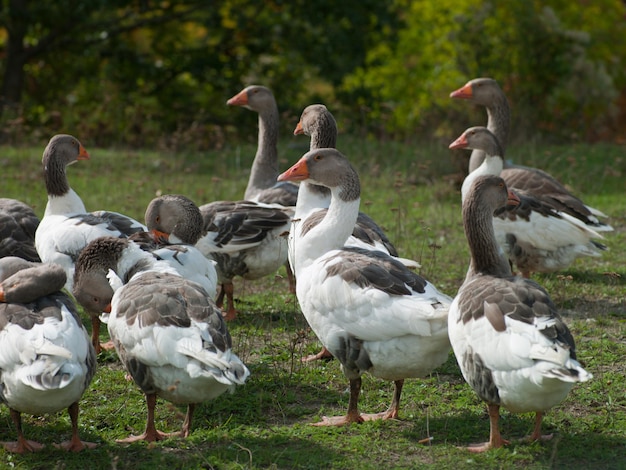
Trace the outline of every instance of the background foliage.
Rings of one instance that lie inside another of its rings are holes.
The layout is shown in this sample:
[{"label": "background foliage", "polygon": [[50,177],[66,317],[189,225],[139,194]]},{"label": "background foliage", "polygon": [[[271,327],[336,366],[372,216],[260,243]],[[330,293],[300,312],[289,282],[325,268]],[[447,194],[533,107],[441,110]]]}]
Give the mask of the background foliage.
[{"label": "background foliage", "polygon": [[97,145],[121,144],[139,146],[218,148],[240,129],[250,129],[255,116],[227,108],[225,101],[245,85],[257,82],[273,88],[284,116],[296,116],[310,102],[325,102],[339,118],[342,129],[379,136],[409,139],[455,134],[466,126],[468,113],[478,113],[447,98],[450,92],[476,76],[493,76],[503,85],[514,109],[514,139],[596,140],[622,138],[626,100],[626,7],[621,0],[573,1],[396,0],[392,2],[320,0],[313,5],[303,0],[258,2],[249,0],[198,1],[110,0],[61,0],[54,2],[25,2],[2,0],[0,14],[1,135],[4,142],[44,141],[56,132],[69,132]]}]

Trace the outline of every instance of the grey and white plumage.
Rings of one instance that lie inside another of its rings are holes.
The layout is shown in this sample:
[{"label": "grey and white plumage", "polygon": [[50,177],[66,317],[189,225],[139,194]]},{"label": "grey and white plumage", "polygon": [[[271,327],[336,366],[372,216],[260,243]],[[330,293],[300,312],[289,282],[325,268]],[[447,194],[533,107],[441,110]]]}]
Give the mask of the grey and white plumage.
[{"label": "grey and white plumage", "polygon": [[[539,169],[519,165],[515,165],[505,162],[505,166],[500,175],[510,188],[527,191],[539,199],[553,206],[557,210],[578,219],[595,231],[612,231],[613,227],[601,220],[607,217],[602,211],[586,205],[583,201],[572,193],[558,180],[544,171]],[[506,96],[496,80],[484,77],[471,80],[461,88],[452,92],[450,96],[454,98],[463,99],[485,107],[488,115],[487,127],[496,137],[502,147],[502,159],[507,146],[510,126],[510,108]],[[470,173],[481,164],[485,155],[481,149],[474,149],[470,157],[469,168]]]},{"label": "grey and white plumage", "polygon": [[25,439],[21,426],[21,413],[40,414],[52,413],[67,408],[72,422],[72,438],[59,446],[67,450],[79,451],[93,444],[81,442],[78,436],[78,403],[93,378],[96,368],[95,351],[71,298],[61,291],[65,283],[66,274],[60,265],[29,262],[17,257],[0,258],[0,400],[8,406],[18,433],[18,441],[4,444],[9,450],[20,453],[39,450],[43,445]]},{"label": "grey and white plumage", "polygon": [[180,434],[184,437],[190,434],[193,411],[196,404],[215,398],[224,392],[244,383],[249,374],[248,370],[232,350],[232,342],[221,313],[208,293],[198,284],[183,277],[166,263],[155,258],[128,240],[106,237],[91,242],[83,251],[77,261],[75,295],[80,302],[90,297],[94,284],[108,284],[113,294],[109,299],[110,307],[107,322],[109,332],[121,361],[146,396],[149,411],[145,433],[139,436],[132,436],[124,441],[146,440],[152,441],[161,439],[166,435],[156,430],[152,416],[157,395],[173,403],[188,405],[187,415]]},{"label": "grey and white plumage", "polygon": [[541,439],[541,414],[563,401],[576,382],[583,382],[592,378],[576,359],[574,340],[546,291],[534,281],[512,275],[509,265],[499,252],[492,223],[493,212],[508,204],[518,204],[518,198],[507,190],[505,182],[498,176],[487,175],[476,178],[463,204],[463,223],[471,254],[470,265],[465,279],[450,308],[449,321],[449,332],[451,344],[464,377],[480,398],[488,404],[491,423],[490,442],[469,449],[475,451],[482,451],[505,444],[498,430],[499,408],[504,407],[513,412],[537,412],[537,421],[531,439]]},{"label": "grey and white plumage", "polygon": [[[566,268],[578,258],[585,256],[597,257],[608,248],[600,242],[604,237],[582,221],[561,211],[532,192],[511,188],[520,197],[520,204],[508,210],[500,210],[493,219],[496,236],[498,243],[510,261],[528,278],[531,272],[553,272]],[[486,154],[483,162],[466,177],[461,188],[462,200],[466,199],[472,184],[478,176],[488,174],[500,176],[503,168],[502,149],[495,135],[485,127],[478,126],[469,128],[451,144],[449,148],[462,148],[477,149]]]},{"label": "grey and white plumage", "polygon": [[[331,202],[323,221],[295,239],[295,260],[297,283],[297,297],[303,313],[312,329],[324,345],[341,363],[342,369],[350,381],[350,399],[347,416],[325,419],[321,424],[342,424],[377,418],[389,418],[397,416],[404,378],[425,376],[447,359],[449,350],[447,331],[447,313],[451,299],[393,257],[379,251],[343,246],[352,232],[357,218],[360,198],[360,183],[356,171],[339,151],[330,148],[309,151],[293,166],[281,175],[278,179],[307,182],[328,187],[331,191]],[[361,377],[365,372],[384,379],[393,380],[396,386],[392,404],[387,412],[379,415],[360,415],[357,406]]]},{"label": "grey and white plumage", "polygon": [[7,256],[17,256],[30,261],[41,261],[35,246],[35,233],[40,221],[40,220],[30,206],[18,200],[6,198],[0,198],[0,258]]}]

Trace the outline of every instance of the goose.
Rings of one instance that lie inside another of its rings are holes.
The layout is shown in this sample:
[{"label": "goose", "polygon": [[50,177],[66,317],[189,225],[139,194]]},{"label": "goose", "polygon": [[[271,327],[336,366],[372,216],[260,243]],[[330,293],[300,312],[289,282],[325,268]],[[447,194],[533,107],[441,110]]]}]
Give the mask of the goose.
[{"label": "goose", "polygon": [[[195,245],[203,234],[204,219],[197,205],[190,199],[182,195],[173,194],[156,197],[150,202],[145,213],[145,223],[156,245],[151,248],[152,254],[158,258],[166,261],[172,266],[184,277],[201,285],[209,294],[212,299],[216,298],[218,278],[214,260],[207,259]],[[135,241],[132,235],[131,240]]]},{"label": "goose", "polygon": [[[524,277],[530,277],[531,272],[552,272],[565,269],[578,258],[585,256],[597,257],[608,248],[597,240],[604,239],[602,235],[578,219],[560,211],[538,198],[533,193],[512,188],[521,199],[521,203],[509,211],[501,211],[493,220],[497,241],[507,257],[522,273]],[[481,165],[467,176],[461,188],[462,200],[466,199],[473,181],[481,175],[489,174],[499,176],[503,167],[502,150],[495,135],[486,128],[481,126],[468,128],[449,148],[468,148],[481,150],[486,156]]]},{"label": "goose", "polygon": [[544,413],[562,401],[576,383],[590,380],[593,376],[584,369],[576,359],[574,339],[560,316],[548,293],[534,281],[512,275],[509,265],[499,254],[492,222],[493,213],[506,204],[513,205],[520,203],[518,197],[508,190],[503,179],[497,176],[485,175],[474,180],[462,209],[464,229],[471,253],[471,260],[467,274],[450,308],[448,329],[453,350],[464,378],[482,400],[487,403],[490,422],[490,437],[488,442],[468,447],[471,452],[481,452],[507,444],[499,432],[499,409],[503,407],[514,413],[535,412],[536,418],[531,440],[547,439],[552,436],[541,436],[541,424]]},{"label": "goose", "polygon": [[277,177],[279,173],[277,144],[279,135],[279,114],[277,104],[274,96],[270,89],[264,86],[252,85],[245,88],[227,101],[227,105],[244,107],[258,113],[258,141],[257,148],[244,198],[251,201],[284,206],[295,206],[298,190],[298,186],[291,183],[277,182]]},{"label": "goose", "polygon": [[293,215],[293,209],[272,205],[243,200],[241,201],[217,201],[199,206],[204,222],[204,233],[195,245],[205,257],[215,261],[218,278],[221,287],[215,303],[221,308],[226,297],[227,307],[224,316],[229,322],[237,317],[233,294],[234,290],[233,279],[238,276],[248,280],[255,280],[274,273],[287,262],[288,249],[287,236]]},{"label": "goose", "polygon": [[[116,212],[106,211],[97,211],[88,213],[82,200],[70,186],[67,178],[66,167],[80,160],[89,159],[89,154],[78,140],[70,135],[60,134],[52,137],[44,151],[42,160],[44,179],[48,196],[48,200],[44,215],[35,233],[35,244],[42,261],[46,263],[57,263],[65,269],[67,279],[65,287],[68,292],[72,291],[74,263],[80,252],[91,240],[104,236],[127,237],[134,233],[148,230],[144,225],[131,218]],[[92,340],[98,354],[101,349],[99,338],[100,322],[97,315],[92,314]],[[103,347],[111,347],[106,343]]]},{"label": "goose", "polygon": [[0,198],[0,258],[7,256],[16,256],[31,261],[37,262],[41,261],[35,246],[35,232],[40,221],[31,207],[24,203],[18,200],[6,198]]},{"label": "goose", "polygon": [[[345,157],[337,149],[328,148],[309,151],[293,166],[279,176],[279,181],[301,181],[328,187],[331,192],[331,202],[323,221],[305,233],[300,233],[295,244],[295,266],[297,298],[303,313],[313,331],[332,355],[340,361],[342,369],[350,384],[350,394],[347,415],[324,419],[316,425],[340,425],[376,419],[389,419],[398,417],[400,398],[404,380],[410,377],[423,377],[446,361],[450,348],[447,332],[447,312],[452,299],[441,293],[431,284],[386,253],[354,247],[344,246],[353,229],[358,216],[360,196],[360,185],[358,175]],[[391,405],[386,412],[371,415],[359,413],[358,405],[361,383],[361,375],[366,372],[383,379],[394,381],[395,389]]]},{"label": "goose", "polygon": [[17,441],[2,443],[9,452],[21,453],[38,451],[44,448],[42,444],[25,438],[21,422],[21,413],[38,415],[52,413],[67,408],[71,421],[72,432],[70,440],[57,446],[67,451],[78,452],[86,448],[93,448],[96,444],[81,441],[78,432],[79,401],[93,378],[96,368],[96,355],[88,334],[81,322],[78,312],[71,298],[61,291],[66,281],[66,274],[61,266],[31,262],[18,257],[9,256],[0,259],[0,400],[9,407],[11,418],[17,430]]},{"label": "goose", "polygon": [[[577,218],[596,231],[612,231],[613,227],[599,219],[608,217],[598,209],[586,205],[554,177],[539,169],[516,165],[511,165],[505,162],[505,167],[500,176],[504,179],[509,187],[529,191],[537,198],[552,205],[558,210]],[[489,78],[475,78],[450,94],[452,98],[462,99],[486,107],[488,118],[487,128],[496,136],[502,147],[503,152],[501,156],[504,158],[504,153],[508,138],[510,122],[510,108],[506,97],[496,80]],[[470,157],[469,172],[471,172],[481,164],[485,153],[475,149]]]},{"label": "goose", "polygon": [[[293,266],[294,258],[295,240],[300,237],[301,232],[306,232],[322,221],[326,214],[331,198],[330,191],[327,187],[306,182],[301,182],[295,211],[289,237],[289,247],[290,265]],[[304,109],[294,131],[294,135],[305,135],[310,136],[310,150],[325,148],[336,148],[336,143],[338,131],[335,118],[324,104],[311,104]],[[382,251],[401,260],[406,266],[412,269],[417,269],[421,267],[416,261],[400,258],[395,247],[381,228],[376,222],[363,212],[359,212],[353,231],[346,241],[346,246],[356,246],[366,249]],[[330,353],[324,346],[319,353],[303,357],[302,362],[333,358]]]},{"label": "goose", "polygon": [[[140,435],[122,439],[117,442],[127,443],[143,440],[150,442],[161,440],[173,435],[188,437],[191,431],[192,419],[196,404],[213,399],[225,392],[243,384],[249,375],[248,369],[232,351],[232,341],[220,312],[206,290],[198,284],[183,277],[167,263],[157,260],[130,240],[111,237],[104,237],[93,241],[82,251],[77,261],[74,294],[79,303],[90,296],[95,284],[103,292],[115,292],[103,302],[109,301],[107,325],[116,350],[127,371],[145,395],[148,411],[145,431]],[[157,396],[175,404],[187,405],[187,412],[180,433],[166,434],[156,429],[154,418]]]}]

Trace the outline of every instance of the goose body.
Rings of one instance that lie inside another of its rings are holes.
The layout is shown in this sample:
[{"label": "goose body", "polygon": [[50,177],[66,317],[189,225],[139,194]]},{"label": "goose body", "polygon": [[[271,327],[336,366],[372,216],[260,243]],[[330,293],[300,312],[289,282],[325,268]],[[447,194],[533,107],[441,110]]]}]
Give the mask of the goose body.
[{"label": "goose body", "polygon": [[31,261],[39,262],[40,258],[36,250],[35,243],[35,233],[40,221],[31,207],[24,203],[14,199],[0,198],[0,258],[7,256],[16,256]]},{"label": "goose body", "polygon": [[[114,293],[110,299],[110,313],[107,320],[108,329],[120,359],[146,397],[148,408],[146,430],[141,436],[132,436],[122,442],[161,440],[166,435],[156,430],[154,422],[154,410],[157,396],[176,404],[188,405],[186,418],[180,434],[184,438],[190,434],[192,415],[196,404],[215,398],[224,392],[244,383],[250,372],[231,349],[231,339],[220,312],[207,292],[198,284],[182,277],[168,264],[155,258],[128,240],[106,237],[90,243],[81,254],[77,264],[77,276],[76,289],[93,288],[94,284],[109,284]],[[85,299],[89,294],[75,290],[76,299]]]},{"label": "goose body", "polygon": [[231,320],[237,316],[233,298],[233,279],[238,276],[250,280],[255,280],[274,273],[287,261],[288,249],[286,233],[288,233],[293,213],[292,209],[250,201],[218,201],[199,206],[204,222],[204,234],[195,245],[206,257],[215,261],[219,281],[222,286],[216,303],[221,306],[226,295],[228,305],[226,319]]},{"label": "goose body", "polygon": [[298,186],[287,182],[276,182],[279,173],[278,160],[279,115],[275,97],[269,88],[258,85],[252,85],[245,88],[227,101],[227,105],[244,107],[258,113],[258,139],[257,148],[244,198],[251,201],[284,206],[295,206],[298,192]]},{"label": "goose body", "polygon": [[40,415],[55,412],[67,408],[72,422],[72,439],[60,445],[66,450],[79,451],[92,444],[81,442],[78,436],[78,402],[89,385],[96,369],[96,356],[88,334],[81,322],[77,310],[69,297],[60,291],[65,283],[65,273],[59,265],[32,263],[16,257],[0,258],[0,377],[0,400],[8,406],[18,433],[18,441],[4,444],[8,450],[20,453],[39,450],[43,445],[25,439],[21,425],[21,413]]},{"label": "goose body", "polygon": [[89,159],[89,155],[80,142],[72,136],[60,134],[52,138],[44,151],[42,161],[44,172],[44,178],[48,195],[48,200],[44,215],[36,231],[35,242],[39,254],[43,262],[60,264],[65,270],[67,275],[66,288],[71,291],[72,287],[74,261],[84,246],[92,240],[102,236],[112,236],[125,237],[140,231],[145,231],[146,227],[137,221],[119,213],[108,211],[87,212],[84,204],[79,196],[69,185],[65,168],[79,160]]},{"label": "goose body", "polygon": [[[515,207],[500,211],[493,219],[497,242],[510,261],[528,278],[531,272],[552,272],[565,269],[579,257],[588,256],[598,257],[607,247],[598,241],[604,237],[590,226],[566,213],[562,212],[544,200],[536,197],[532,192],[512,188],[521,201]],[[495,135],[483,127],[473,127],[466,130],[450,147],[477,149],[486,154],[483,162],[467,176],[462,185],[462,199],[465,200],[474,181],[482,175],[500,175],[503,169],[502,150]]]},{"label": "goose body", "polygon": [[507,262],[500,256],[491,220],[493,212],[508,204],[518,204],[519,198],[506,189],[504,181],[496,176],[481,176],[474,181],[467,198],[463,202],[463,222],[471,253],[471,260],[467,275],[450,308],[449,321],[449,332],[451,344],[464,377],[480,398],[488,404],[491,425],[490,442],[468,449],[477,452],[508,443],[500,435],[498,428],[499,408],[504,407],[513,412],[537,412],[537,421],[531,440],[541,439],[541,420],[543,413],[562,401],[577,382],[583,382],[592,378],[576,359],[574,340],[546,291],[532,280],[513,276]]},{"label": "goose body", "polygon": [[[326,186],[331,190],[331,202],[323,221],[295,240],[295,260],[297,283],[297,295],[302,311],[314,332],[329,351],[340,361],[344,372],[350,381],[350,400],[347,416],[325,419],[320,425],[335,425],[361,421],[367,419],[397,417],[401,390],[405,378],[425,376],[447,359],[449,348],[447,333],[447,313],[451,299],[388,254],[379,251],[343,246],[353,229],[358,215],[360,188],[357,174],[342,154],[334,149],[319,149],[308,152],[295,165],[280,176],[279,180],[301,181]],[[364,372],[395,382],[396,388],[392,404],[387,412],[379,415],[360,415],[357,406],[361,377]]]},{"label": "goose body", "polygon": [[[540,200],[549,204],[559,211],[577,219],[596,231],[613,231],[612,227],[601,219],[608,217],[602,211],[586,205],[555,178],[542,170],[518,165],[506,164],[500,175],[511,189],[527,191]],[[507,146],[510,123],[510,109],[506,96],[496,81],[490,78],[478,78],[470,80],[467,84],[451,93],[450,97],[466,100],[485,107],[487,111],[488,119],[487,127],[496,137],[502,147],[502,159]],[[480,149],[474,149],[470,158],[469,169],[470,173],[479,166],[485,157],[485,153]]]}]

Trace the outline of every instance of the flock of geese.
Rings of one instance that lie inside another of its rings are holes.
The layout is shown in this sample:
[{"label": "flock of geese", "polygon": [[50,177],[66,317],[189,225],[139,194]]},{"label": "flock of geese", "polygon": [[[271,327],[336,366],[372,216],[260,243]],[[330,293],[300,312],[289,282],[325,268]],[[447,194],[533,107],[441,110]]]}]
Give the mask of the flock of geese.
[{"label": "flock of geese", "polygon": [[[42,162],[48,202],[41,222],[30,208],[16,200],[0,199],[0,398],[8,407],[17,431],[17,441],[4,443],[8,450],[19,453],[39,450],[43,445],[24,438],[20,413],[41,414],[68,408],[72,426],[71,440],[58,445],[73,452],[95,445],[80,440],[78,432],[79,401],[96,372],[96,356],[102,347],[114,347],[121,362],[147,399],[146,432],[120,442],[155,441],[170,436],[156,429],[154,419],[157,397],[188,408],[179,436],[190,434],[195,405],[244,384],[250,372],[233,351],[226,321],[236,318],[233,290],[233,278],[259,279],[286,264],[302,313],[325,348],[304,360],[335,356],[350,384],[347,414],[325,418],[315,425],[336,425],[397,417],[404,379],[426,376],[447,360],[451,347],[466,381],[489,407],[490,440],[467,448],[475,453],[507,444],[498,431],[499,409],[537,413],[531,440],[541,439],[542,414],[562,401],[574,385],[593,377],[576,359],[575,342],[547,292],[530,278],[531,273],[561,270],[579,256],[599,256],[605,249],[602,232],[612,230],[601,211],[588,207],[555,179],[538,169],[508,165],[504,158],[510,111],[504,93],[493,79],[479,77],[450,95],[487,107],[488,127],[470,127],[449,147],[472,149],[470,172],[462,187],[462,218],[471,256],[468,273],[453,299],[416,273],[419,263],[402,257],[376,222],[360,211],[359,174],[336,146],[338,125],[325,105],[314,104],[305,109],[293,133],[310,135],[310,150],[289,169],[279,174],[277,153],[278,111],[272,91],[262,86],[248,86],[226,104],[247,107],[259,114],[258,148],[243,201],[215,201],[199,206],[183,195],[165,195],[151,200],[142,223],[112,211],[89,212],[68,181],[66,167],[90,156],[80,142],[70,135],[55,135],[44,150]],[[389,410],[376,414],[360,413],[358,406],[362,374],[366,372],[396,384]],[[70,293],[92,318],[92,334],[89,338]],[[100,322],[105,322],[113,345],[99,343]],[[513,275],[512,266],[523,275]]]}]

